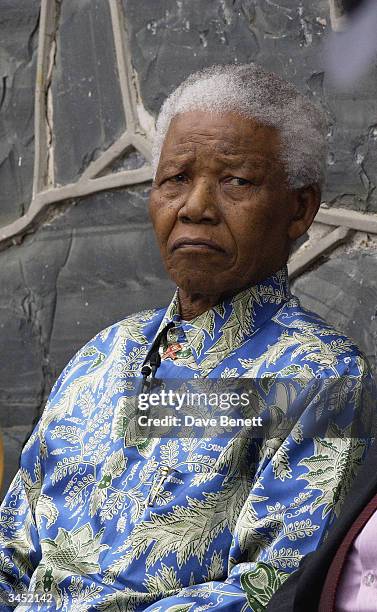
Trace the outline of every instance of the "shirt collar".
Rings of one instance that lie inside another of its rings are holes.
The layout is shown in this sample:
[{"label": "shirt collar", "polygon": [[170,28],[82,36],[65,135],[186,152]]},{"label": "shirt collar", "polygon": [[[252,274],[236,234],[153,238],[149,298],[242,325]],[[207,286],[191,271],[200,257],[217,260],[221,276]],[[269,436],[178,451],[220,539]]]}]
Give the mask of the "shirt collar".
[{"label": "shirt collar", "polygon": [[[177,288],[160,325],[159,331],[172,321],[184,332],[188,342],[195,352],[198,363],[204,366],[203,359],[208,360],[212,352],[219,353],[224,357],[239,346],[277,312],[283,303],[287,302],[292,296],[290,291],[287,266],[283,268],[264,280],[241,291],[237,294],[223,301],[189,321],[182,320],[179,305],[179,289]],[[204,342],[206,346],[205,356],[202,349]]]}]

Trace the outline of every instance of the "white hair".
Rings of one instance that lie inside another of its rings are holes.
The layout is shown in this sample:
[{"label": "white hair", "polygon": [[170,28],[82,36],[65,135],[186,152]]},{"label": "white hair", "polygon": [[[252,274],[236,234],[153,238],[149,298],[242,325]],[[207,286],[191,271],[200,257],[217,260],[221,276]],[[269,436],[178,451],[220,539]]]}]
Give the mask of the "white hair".
[{"label": "white hair", "polygon": [[326,148],[326,123],[324,114],[320,111],[290,83],[273,73],[268,72],[254,63],[239,65],[215,65],[192,74],[173,91],[163,104],[157,122],[152,158],[154,173],[156,172],[163,143],[171,121],[177,115],[188,111],[199,110],[220,114],[228,112],[234,112],[246,117],[255,119],[265,125],[276,127],[279,131],[281,142],[280,158],[285,168],[289,185],[293,188],[298,188],[315,183],[321,185],[324,179]]}]

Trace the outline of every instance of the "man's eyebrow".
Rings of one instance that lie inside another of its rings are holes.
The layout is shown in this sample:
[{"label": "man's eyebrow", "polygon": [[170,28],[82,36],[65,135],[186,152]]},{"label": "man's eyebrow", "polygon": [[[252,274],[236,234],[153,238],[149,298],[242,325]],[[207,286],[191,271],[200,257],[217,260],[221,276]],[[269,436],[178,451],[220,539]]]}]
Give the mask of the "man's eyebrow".
[{"label": "man's eyebrow", "polygon": [[189,162],[196,157],[192,152],[186,151],[188,152],[179,153],[175,154],[170,157],[165,158],[160,164],[160,170],[164,170],[164,169],[172,167],[176,167]]}]

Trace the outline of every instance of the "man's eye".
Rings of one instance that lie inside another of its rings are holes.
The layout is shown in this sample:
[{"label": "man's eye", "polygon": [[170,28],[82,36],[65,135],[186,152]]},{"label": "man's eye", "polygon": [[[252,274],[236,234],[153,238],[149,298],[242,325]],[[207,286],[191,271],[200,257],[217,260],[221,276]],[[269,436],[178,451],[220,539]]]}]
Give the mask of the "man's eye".
[{"label": "man's eye", "polygon": [[177,183],[181,183],[186,181],[187,180],[187,176],[184,174],[178,174],[168,178],[167,180],[171,182]]},{"label": "man's eye", "polygon": [[251,183],[251,181],[240,177],[230,177],[230,178],[226,180],[226,183],[233,186],[243,186],[250,185]]}]

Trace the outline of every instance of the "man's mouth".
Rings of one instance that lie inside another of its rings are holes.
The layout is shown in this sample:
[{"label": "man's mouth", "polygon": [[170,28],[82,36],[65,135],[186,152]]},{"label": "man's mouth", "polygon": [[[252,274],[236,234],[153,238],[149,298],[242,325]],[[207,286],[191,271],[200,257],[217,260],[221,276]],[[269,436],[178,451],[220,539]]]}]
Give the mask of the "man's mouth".
[{"label": "man's mouth", "polygon": [[197,250],[212,250],[224,253],[225,252],[223,248],[215,242],[211,240],[202,238],[189,238],[184,237],[178,239],[173,243],[172,248],[172,252],[178,249]]}]

